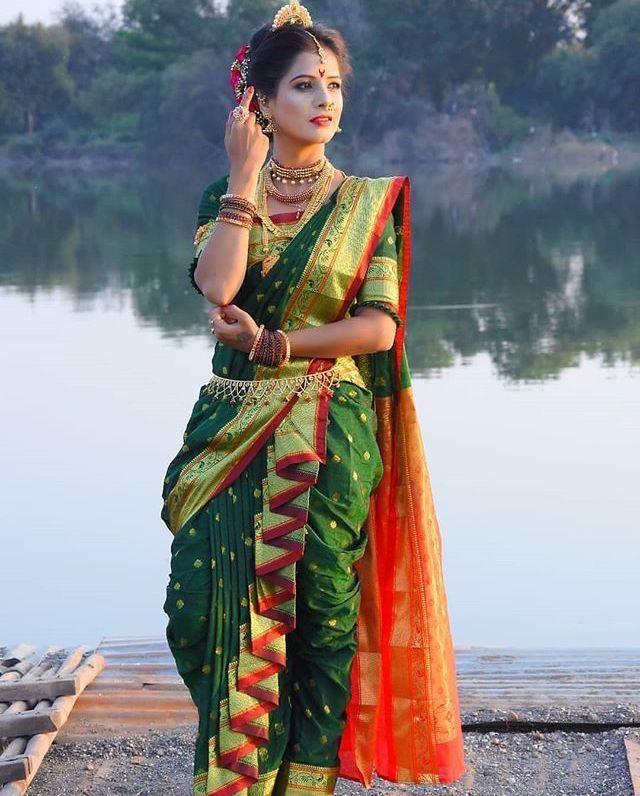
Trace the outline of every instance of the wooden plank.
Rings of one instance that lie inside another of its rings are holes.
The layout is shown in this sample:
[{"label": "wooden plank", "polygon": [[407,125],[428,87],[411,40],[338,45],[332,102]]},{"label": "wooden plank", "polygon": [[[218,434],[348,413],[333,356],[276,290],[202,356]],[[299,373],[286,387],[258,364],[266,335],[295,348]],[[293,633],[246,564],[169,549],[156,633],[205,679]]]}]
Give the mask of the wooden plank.
[{"label": "wooden plank", "polygon": [[627,758],[634,796],[640,796],[640,743],[625,737],[624,741],[626,750]]},{"label": "wooden plank", "polygon": [[58,696],[67,695],[73,695],[78,693],[75,678],[59,678],[28,680],[24,677],[14,683],[0,683],[0,701],[6,702],[18,699],[33,701],[43,699],[54,699]]},{"label": "wooden plank", "polygon": [[19,755],[6,760],[0,759],[0,784],[6,783],[16,780],[25,779],[28,775],[30,771],[29,757],[26,755]]},{"label": "wooden plank", "polygon": [[[32,711],[23,711],[21,715],[30,714],[33,720],[37,714],[47,716],[51,719],[56,729],[50,732],[40,732],[29,738],[22,756],[28,759],[28,770],[22,778],[7,783],[0,790],[0,796],[24,796],[45,755],[58,732],[58,728],[65,724],[72,709],[79,695],[65,695],[57,698],[52,705],[49,700],[40,700]],[[85,653],[90,648],[80,647],[70,653],[57,670],[59,676],[70,675],[75,671],[76,684],[81,691],[85,689],[88,683],[93,680],[105,665],[104,656],[97,654],[91,655],[85,662],[81,663]],[[9,715],[9,719],[20,719],[21,713]],[[8,710],[0,718],[0,722],[7,717]],[[11,706],[24,704],[24,702],[14,702]],[[0,728],[0,736],[3,734]]]}]

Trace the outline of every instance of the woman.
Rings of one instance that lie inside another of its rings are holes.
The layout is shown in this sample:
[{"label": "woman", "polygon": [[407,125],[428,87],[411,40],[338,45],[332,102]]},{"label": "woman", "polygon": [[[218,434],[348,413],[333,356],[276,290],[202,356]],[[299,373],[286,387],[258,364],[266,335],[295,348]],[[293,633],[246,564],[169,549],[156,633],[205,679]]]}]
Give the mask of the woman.
[{"label": "woman", "polygon": [[[231,72],[238,103],[227,123],[225,142],[230,163],[229,175],[205,188],[199,210],[195,257],[189,270],[194,287],[211,301],[210,323],[217,340],[209,383],[203,385],[186,428],[182,448],[169,465],[164,484],[162,518],[174,535],[166,603],[168,643],[199,713],[194,772],[194,794],[262,794],[333,793],[338,774],[370,786],[373,772],[395,782],[445,783],[462,776],[464,765],[454,661],[441,568],[441,545],[403,345],[409,266],[409,183],[405,177],[364,179],[337,171],[325,156],[325,146],[337,131],[343,105],[342,82],[351,71],[344,42],[339,33],[313,24],[307,10],[294,1],[284,7],[239,50]],[[271,138],[273,155],[263,167]]]}]

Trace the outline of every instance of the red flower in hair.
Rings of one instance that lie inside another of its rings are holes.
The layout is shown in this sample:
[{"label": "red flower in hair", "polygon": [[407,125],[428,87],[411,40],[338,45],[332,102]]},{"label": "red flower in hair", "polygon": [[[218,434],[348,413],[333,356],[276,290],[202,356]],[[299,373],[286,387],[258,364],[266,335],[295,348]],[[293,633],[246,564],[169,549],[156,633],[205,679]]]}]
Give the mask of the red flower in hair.
[{"label": "red flower in hair", "polygon": [[[229,82],[234,92],[237,105],[241,100],[242,96],[247,86],[247,77],[249,61],[249,45],[247,44],[241,46],[237,53],[231,66]],[[249,106],[249,110],[254,111],[259,111],[259,106],[254,94]]]}]

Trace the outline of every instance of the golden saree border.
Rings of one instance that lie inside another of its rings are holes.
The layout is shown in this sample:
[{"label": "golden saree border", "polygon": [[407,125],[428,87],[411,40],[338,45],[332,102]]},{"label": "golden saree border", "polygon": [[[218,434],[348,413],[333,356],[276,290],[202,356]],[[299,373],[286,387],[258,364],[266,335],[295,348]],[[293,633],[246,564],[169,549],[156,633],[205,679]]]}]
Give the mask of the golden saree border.
[{"label": "golden saree border", "polygon": [[333,794],[337,783],[339,767],[324,767],[284,760],[279,771],[274,790],[274,796],[306,796],[306,794]]},{"label": "golden saree border", "polygon": [[296,563],[303,556],[311,486],[318,481],[320,462],[326,460],[326,435],[330,390],[323,387],[316,395],[297,400],[275,430],[272,443],[267,444],[267,471],[262,483],[262,511],[254,517],[255,581],[249,585],[249,623],[240,627],[239,656],[230,663],[227,674],[229,698],[220,702],[219,744],[214,766],[210,767],[207,782],[207,793],[231,795],[242,790],[258,779],[258,749],[269,741],[268,713],[278,707],[280,698],[278,676],[286,665],[286,635],[296,627]]},{"label": "golden saree border", "polygon": [[364,557],[355,565],[360,579],[362,602],[357,624],[358,646],[351,674],[351,698],[347,708],[347,719],[339,751],[341,776],[371,785],[374,769],[380,777],[395,782],[444,784],[458,779],[465,771],[463,742],[457,690],[455,657],[450,629],[442,568],[442,546],[428,469],[403,343],[409,278],[410,255],[409,180],[397,176],[394,212],[399,220],[399,313],[404,324],[398,328],[389,360],[392,364],[392,395],[376,395],[377,439],[384,467],[382,479],[372,497],[367,525],[369,540]]}]

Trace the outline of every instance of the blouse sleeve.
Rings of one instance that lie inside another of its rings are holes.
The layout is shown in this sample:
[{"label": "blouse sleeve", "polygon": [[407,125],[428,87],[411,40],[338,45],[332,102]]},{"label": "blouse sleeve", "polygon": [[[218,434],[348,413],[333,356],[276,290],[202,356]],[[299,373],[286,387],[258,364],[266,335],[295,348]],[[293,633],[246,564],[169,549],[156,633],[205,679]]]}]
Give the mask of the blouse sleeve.
[{"label": "blouse sleeve", "polygon": [[226,177],[207,186],[203,192],[198,208],[197,225],[194,240],[195,252],[188,269],[189,278],[194,290],[203,295],[194,278],[194,274],[200,254],[204,248],[213,230],[218,212],[220,196],[225,192],[227,183]]},{"label": "blouse sleeve", "polygon": [[389,213],[385,227],[370,262],[362,285],[356,297],[356,303],[352,310],[354,315],[360,307],[369,306],[375,307],[384,311],[392,317],[398,326],[403,325],[399,313],[398,261],[396,243],[396,236],[393,213]]}]

